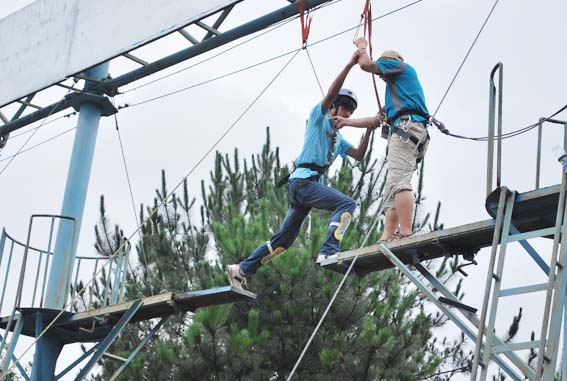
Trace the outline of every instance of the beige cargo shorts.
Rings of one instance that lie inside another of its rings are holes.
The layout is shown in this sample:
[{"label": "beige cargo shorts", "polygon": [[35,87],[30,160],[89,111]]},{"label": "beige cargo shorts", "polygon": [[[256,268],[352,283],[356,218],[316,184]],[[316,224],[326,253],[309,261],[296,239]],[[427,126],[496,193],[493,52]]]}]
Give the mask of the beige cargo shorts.
[{"label": "beige cargo shorts", "polygon": [[385,213],[389,209],[394,209],[394,197],[398,192],[406,190],[412,191],[411,180],[414,172],[417,168],[417,161],[418,157],[422,159],[426,152],[428,143],[427,133],[423,123],[405,120],[401,120],[398,127],[402,128],[407,127],[407,131],[421,141],[427,140],[425,144],[418,152],[414,143],[407,139],[402,138],[399,134],[392,134],[389,138],[389,145],[387,158],[388,162],[388,172],[383,195],[387,198],[384,204],[384,209]]}]

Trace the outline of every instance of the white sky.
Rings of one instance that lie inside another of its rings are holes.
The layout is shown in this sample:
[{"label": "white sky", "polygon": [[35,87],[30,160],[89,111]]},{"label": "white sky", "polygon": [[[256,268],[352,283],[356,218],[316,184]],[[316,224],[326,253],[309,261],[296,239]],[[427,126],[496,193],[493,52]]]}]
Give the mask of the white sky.
[{"label": "white sky", "polygon": [[[567,2],[559,0],[537,2],[526,0],[501,0],[437,115],[451,132],[468,136],[485,136],[487,132],[489,72],[498,61],[504,63],[504,94],[503,109],[504,131],[516,130],[554,112],[567,103],[567,76],[563,75],[567,54],[567,34],[564,27]],[[136,202],[150,203],[160,179],[160,169],[166,169],[170,189],[179,182],[284,64],[287,57],[233,76],[141,106],[123,109],[118,116]],[[417,71],[422,83],[430,113],[436,109],[451,80],[493,4],[491,0],[465,1],[424,0],[418,4],[375,22],[373,43],[376,53],[388,49],[398,50]],[[231,154],[236,145],[244,159],[259,151],[264,141],[265,126],[270,126],[273,144],[279,146],[283,163],[291,163],[301,148],[306,117],[321,95],[305,54],[301,52],[261,99],[227,136],[217,149]],[[442,220],[448,228],[489,218],[485,211],[486,143],[458,140],[430,130],[432,139],[427,157],[425,190],[431,211],[439,199],[442,203]],[[60,213],[73,137],[71,133],[19,156],[1,176],[3,204],[0,225],[14,236],[24,240],[31,213]],[[93,226],[97,223],[99,196],[105,194],[108,216],[128,234],[136,229],[113,118],[101,120],[79,246],[80,255],[94,255]],[[134,103],[215,77],[297,48],[301,45],[299,21],[294,22],[203,65],[117,98],[117,104]],[[536,129],[520,137],[505,141],[503,149],[503,184],[521,192],[533,189],[535,183]],[[356,25],[363,5],[363,0],[343,0],[315,13],[309,41],[316,41]],[[353,52],[353,31],[309,48],[325,90]],[[543,294],[534,294],[528,298],[502,302],[500,326],[506,328],[520,305],[526,315],[518,341],[526,341],[532,328],[539,334],[538,317]],[[539,271],[520,248],[513,247],[506,270],[504,287],[543,282]],[[560,182],[559,166],[550,150],[563,140],[562,126],[549,124],[545,126],[542,151],[542,187]],[[285,0],[248,0],[236,7],[220,30],[224,30],[288,4]],[[366,116],[377,112],[370,76],[354,68],[344,84],[357,92],[361,105],[354,116]],[[488,253],[482,251],[477,269],[467,268],[471,276],[465,280],[465,303],[480,308]],[[74,126],[75,119],[57,121],[40,130],[28,145],[32,145]],[[148,59],[160,57],[187,45],[181,37],[165,40],[162,46],[142,51]],[[188,179],[193,194],[200,199],[200,180],[207,177],[214,161],[211,155]],[[372,5],[375,17],[409,2],[375,0]],[[31,2],[20,0],[5,0],[0,3],[0,17],[4,17]],[[26,138],[9,140],[0,160],[16,151]],[[125,72],[136,65],[120,63],[110,67],[111,74]],[[343,130],[348,139],[356,145],[362,132]],[[381,154],[385,148],[385,140],[378,140],[374,149]],[[172,69],[184,67],[203,58],[199,57]],[[540,243],[537,248],[549,251],[549,243]],[[565,111],[556,119],[567,119]],[[382,100],[384,86],[379,82]]]}]

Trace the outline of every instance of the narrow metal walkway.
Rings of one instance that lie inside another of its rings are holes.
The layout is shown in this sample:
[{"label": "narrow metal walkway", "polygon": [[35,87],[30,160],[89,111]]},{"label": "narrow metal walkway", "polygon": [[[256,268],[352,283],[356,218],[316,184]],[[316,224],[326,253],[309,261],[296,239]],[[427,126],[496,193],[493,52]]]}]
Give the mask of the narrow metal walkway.
[{"label": "narrow metal walkway", "polygon": [[[64,344],[79,342],[94,342],[99,341],[107,335],[121,318],[128,312],[134,303],[141,301],[142,305],[138,308],[129,321],[133,322],[169,316],[181,312],[194,311],[199,308],[223,304],[251,301],[256,300],[256,295],[248,291],[229,286],[219,288],[181,293],[175,293],[169,292],[119,304],[77,313],[64,312],[50,331],[62,338]],[[36,331],[36,314],[41,314],[45,323],[49,323],[60,311],[41,308],[22,308],[17,311],[23,315],[24,321],[21,334],[28,336],[35,337]],[[2,317],[0,321],[0,328],[5,329],[8,323],[9,317]]]},{"label": "narrow metal walkway", "polygon": [[[461,255],[467,259],[472,259],[477,252],[482,248],[491,246],[494,232],[495,220],[491,219],[419,235],[390,242],[386,245],[403,263],[410,264],[416,260],[420,262],[447,256]],[[543,229],[550,229],[546,237],[553,238],[553,229],[555,225],[559,196],[560,184],[516,195],[516,202],[512,219],[512,223],[519,233],[536,231]],[[360,253],[353,270],[358,276],[381,270],[394,267],[391,261],[381,252],[378,243],[361,249],[342,252],[335,257],[322,262],[321,266],[341,273],[345,272],[358,250]],[[497,208],[499,193],[496,191],[488,197],[485,206],[490,215],[494,215]]]}]

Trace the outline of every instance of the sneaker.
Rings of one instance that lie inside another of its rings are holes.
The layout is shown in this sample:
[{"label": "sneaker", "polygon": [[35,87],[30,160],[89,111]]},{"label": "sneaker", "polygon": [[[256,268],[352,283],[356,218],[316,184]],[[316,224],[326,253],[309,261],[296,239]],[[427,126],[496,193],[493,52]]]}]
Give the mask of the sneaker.
[{"label": "sneaker", "polygon": [[337,256],[337,254],[319,254],[315,263],[320,265],[323,261],[327,261],[327,260],[336,258]]},{"label": "sneaker", "polygon": [[227,271],[229,278],[229,279],[231,286],[243,289],[247,286],[247,281],[245,276],[243,275],[239,265],[237,264],[232,264],[227,267]]}]

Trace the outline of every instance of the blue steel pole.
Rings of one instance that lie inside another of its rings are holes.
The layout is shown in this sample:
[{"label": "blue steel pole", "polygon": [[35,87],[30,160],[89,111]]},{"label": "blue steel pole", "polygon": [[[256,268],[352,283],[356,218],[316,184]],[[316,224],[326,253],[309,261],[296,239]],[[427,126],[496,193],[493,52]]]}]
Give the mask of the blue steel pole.
[{"label": "blue steel pole", "polygon": [[[60,220],[56,241],[44,307],[54,309],[63,309],[69,287],[70,275],[73,269],[75,252],[81,225],[88,185],[92,164],[96,139],[101,113],[100,107],[92,103],[83,103],[80,107],[80,111],[64,197],[61,215],[75,218],[76,227],[72,222],[65,220]],[[103,79],[108,75],[108,61],[87,71],[87,76],[96,80]],[[86,89],[93,84],[88,82],[84,85]]]},{"label": "blue steel pole", "polygon": [[[74,261],[92,164],[96,139],[101,113],[101,107],[93,103],[86,102],[80,105],[80,112],[67,179],[61,215],[75,218],[74,222],[63,218],[59,224],[44,307],[59,310],[64,308]],[[38,364],[34,364],[32,379],[37,380],[54,380],[57,360],[63,346],[59,337],[48,332],[39,339],[36,345],[36,359],[40,359]],[[109,63],[104,63],[87,71],[87,76],[94,79],[102,79],[107,76]],[[93,83],[86,82],[84,89],[88,89]]]}]

